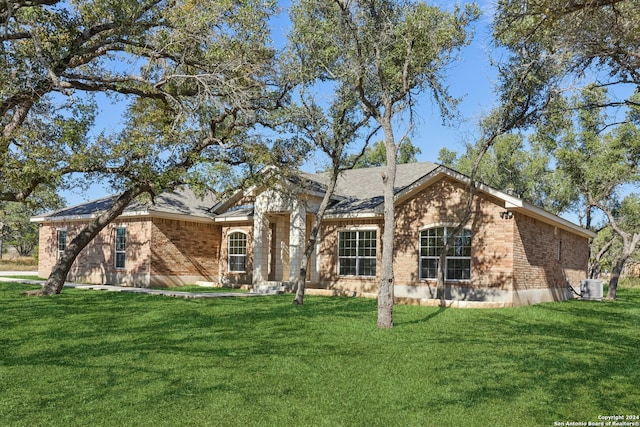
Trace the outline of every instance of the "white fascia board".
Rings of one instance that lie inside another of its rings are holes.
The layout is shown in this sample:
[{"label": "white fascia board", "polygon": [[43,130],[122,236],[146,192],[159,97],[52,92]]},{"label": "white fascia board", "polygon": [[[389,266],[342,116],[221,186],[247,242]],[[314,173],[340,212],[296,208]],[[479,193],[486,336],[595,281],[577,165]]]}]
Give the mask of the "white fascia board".
[{"label": "white fascia board", "polygon": [[[51,216],[53,217],[33,217],[29,220],[34,223],[57,222],[80,221],[85,221],[97,218],[103,212],[98,212],[98,213],[83,215]],[[144,211],[133,211],[125,212],[117,217],[132,217],[151,216],[148,210]]]},{"label": "white fascia board", "polygon": [[[138,211],[132,211],[124,212],[116,218],[130,218],[149,217],[197,222],[207,223],[208,222],[213,222],[213,218],[204,217],[182,214],[162,212],[163,211],[143,210]],[[94,219],[102,213],[95,213],[97,214],[68,216],[44,217],[34,217],[29,220],[35,223],[60,222],[75,222],[88,221]]]},{"label": "white fascia board", "polygon": [[[468,185],[470,182],[470,178],[462,174],[448,168],[440,166],[412,184],[400,191],[395,197],[397,204],[409,198],[414,194],[445,176],[450,177],[458,181]],[[505,202],[505,208],[515,208],[523,206],[523,201],[516,197],[490,187],[484,184],[478,182],[475,189],[491,195]]]},{"label": "white fascia board", "polygon": [[587,238],[595,238],[597,234],[572,222],[527,203],[523,203],[523,207],[520,209],[512,209],[515,211],[521,211],[529,216],[539,220],[559,227],[563,229]]},{"label": "white fascia board", "polygon": [[216,204],[211,208],[211,212],[215,212],[221,209],[225,209],[230,205],[236,200],[237,200],[239,195],[241,196],[244,195],[245,191],[241,190],[236,190],[234,193],[227,198],[223,200],[222,200]]},{"label": "white fascia board", "polygon": [[330,220],[355,219],[368,219],[381,218],[384,216],[376,212],[363,212],[361,213],[350,213],[328,214],[324,215],[323,219]]},{"label": "white fascia board", "polygon": [[[193,222],[205,223],[209,223],[213,222],[213,218],[185,214],[171,213],[151,210],[146,214],[154,218],[170,219],[173,220],[179,220]],[[126,214],[121,216],[127,216]]]},{"label": "white fascia board", "polygon": [[[435,169],[421,178],[403,189],[397,193],[394,197],[394,202],[396,205],[408,199],[413,196],[413,194],[428,186],[432,183],[438,180],[443,176],[447,174],[441,170]],[[381,203],[378,207],[383,206],[384,203]]]},{"label": "white fascia board", "polygon": [[478,184],[476,188],[480,191],[493,196],[503,201],[505,209],[509,209],[522,208],[525,204],[522,199],[504,192],[495,189],[487,186],[483,184]]},{"label": "white fascia board", "polygon": [[224,223],[225,222],[246,222],[253,221],[253,217],[247,216],[239,216],[237,217],[216,217],[213,221],[217,223],[220,222]]}]

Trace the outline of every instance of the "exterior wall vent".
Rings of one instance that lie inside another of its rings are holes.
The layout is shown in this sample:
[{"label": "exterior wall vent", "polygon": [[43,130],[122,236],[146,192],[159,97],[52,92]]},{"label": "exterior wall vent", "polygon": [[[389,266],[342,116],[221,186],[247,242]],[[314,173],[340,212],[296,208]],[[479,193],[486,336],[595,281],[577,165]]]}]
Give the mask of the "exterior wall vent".
[{"label": "exterior wall vent", "polygon": [[581,295],[583,300],[602,300],[603,296],[603,284],[602,280],[592,279],[586,279],[581,282]]}]

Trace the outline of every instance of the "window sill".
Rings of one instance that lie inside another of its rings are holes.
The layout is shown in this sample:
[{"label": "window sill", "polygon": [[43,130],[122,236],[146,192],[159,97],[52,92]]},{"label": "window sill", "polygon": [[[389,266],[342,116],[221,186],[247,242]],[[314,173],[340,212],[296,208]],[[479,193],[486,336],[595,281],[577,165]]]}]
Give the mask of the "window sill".
[{"label": "window sill", "polygon": [[[471,283],[473,279],[445,279],[445,283]],[[436,283],[438,279],[433,278],[429,278],[423,279],[425,278],[421,278],[417,280],[424,283],[428,282],[432,282]]]}]

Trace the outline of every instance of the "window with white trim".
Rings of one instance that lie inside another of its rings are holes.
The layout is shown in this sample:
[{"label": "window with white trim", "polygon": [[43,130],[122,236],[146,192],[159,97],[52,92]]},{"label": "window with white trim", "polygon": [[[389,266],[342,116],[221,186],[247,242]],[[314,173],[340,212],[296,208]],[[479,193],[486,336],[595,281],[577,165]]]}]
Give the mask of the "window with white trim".
[{"label": "window with white trim", "polygon": [[115,231],[115,269],[124,269],[126,260],[126,227],[117,227]]},{"label": "window with white trim", "polygon": [[62,254],[65,250],[67,245],[67,231],[64,229],[60,229],[58,230],[57,231],[57,258],[60,258]]},{"label": "window with white trim", "polygon": [[246,272],[247,245],[247,237],[245,233],[241,232],[234,232],[228,235],[228,268],[229,272]]},{"label": "window with white trim", "polygon": [[338,251],[339,275],[344,276],[357,276],[376,277],[376,257],[377,235],[376,230],[356,230],[352,231],[339,231]]},{"label": "window with white trim", "polygon": [[[453,232],[453,228],[445,227],[435,227],[424,230],[420,233],[420,279],[437,279],[437,273],[440,255],[441,255],[445,239]],[[446,259],[446,265],[444,270],[445,276],[445,280],[469,280],[471,277],[471,231],[465,228],[457,235],[448,251]]]}]

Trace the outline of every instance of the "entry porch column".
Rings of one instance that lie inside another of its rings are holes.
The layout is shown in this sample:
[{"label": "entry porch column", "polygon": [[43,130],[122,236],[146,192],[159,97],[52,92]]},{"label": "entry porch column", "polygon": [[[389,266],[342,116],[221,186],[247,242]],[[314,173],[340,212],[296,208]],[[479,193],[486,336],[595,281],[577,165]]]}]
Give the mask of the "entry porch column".
[{"label": "entry porch column", "polygon": [[255,286],[262,284],[267,280],[268,276],[269,250],[269,223],[268,218],[264,211],[256,207],[254,214],[254,230],[253,243],[253,273],[252,284]]},{"label": "entry porch column", "polygon": [[301,260],[304,255],[304,251],[306,232],[306,209],[304,203],[298,200],[293,200],[291,208],[289,242],[289,277],[288,281],[292,283],[296,280],[299,274],[301,264]]}]

